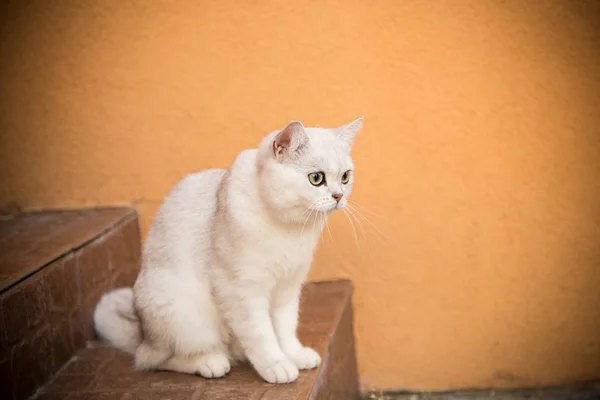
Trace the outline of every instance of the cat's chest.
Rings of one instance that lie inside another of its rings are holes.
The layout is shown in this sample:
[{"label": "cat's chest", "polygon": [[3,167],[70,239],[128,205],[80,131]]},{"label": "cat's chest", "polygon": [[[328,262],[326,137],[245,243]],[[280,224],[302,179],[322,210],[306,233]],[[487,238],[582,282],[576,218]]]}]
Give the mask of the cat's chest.
[{"label": "cat's chest", "polygon": [[257,250],[260,257],[275,264],[291,267],[299,267],[304,266],[310,263],[316,243],[316,238],[305,235],[300,235],[292,233],[275,231],[265,235],[260,238],[257,243]]}]

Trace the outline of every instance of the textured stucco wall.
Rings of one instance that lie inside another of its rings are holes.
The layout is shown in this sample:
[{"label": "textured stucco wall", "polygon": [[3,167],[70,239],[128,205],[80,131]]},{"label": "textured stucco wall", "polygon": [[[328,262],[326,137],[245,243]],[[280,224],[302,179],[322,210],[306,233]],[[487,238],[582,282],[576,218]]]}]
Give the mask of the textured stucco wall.
[{"label": "textured stucco wall", "polygon": [[227,166],[239,150],[254,146],[265,133],[294,119],[327,126],[341,124],[365,113],[365,128],[356,145],[357,182],[354,197],[377,230],[364,221],[357,248],[349,222],[342,213],[332,218],[332,240],[326,234],[317,255],[312,278],[346,277],[356,281],[356,329],[361,377],[364,387],[426,389],[551,384],[600,376],[600,1],[428,1],[362,0],[290,2],[265,1],[23,0],[2,3],[0,53],[0,204],[16,201],[25,208],[70,207],[133,203],[140,208],[146,229],[162,196],[185,173],[198,169]]}]

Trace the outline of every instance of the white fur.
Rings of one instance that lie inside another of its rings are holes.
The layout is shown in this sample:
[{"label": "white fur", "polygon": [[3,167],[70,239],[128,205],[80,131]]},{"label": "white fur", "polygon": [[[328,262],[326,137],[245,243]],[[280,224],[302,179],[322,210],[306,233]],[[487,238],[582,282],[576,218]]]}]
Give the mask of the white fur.
[{"label": "white fur", "polygon": [[[346,206],[354,180],[342,185],[341,178],[344,172],[353,168],[350,152],[354,137],[362,125],[361,119],[334,129],[305,128],[298,122],[291,123],[283,130],[268,134],[257,149],[242,151],[228,170],[211,169],[187,176],[167,195],[152,224],[142,253],[142,268],[133,289],[121,289],[103,296],[96,309],[94,319],[98,335],[114,347],[134,353],[137,369],[163,369],[201,375],[208,378],[221,377],[228,373],[232,361],[248,359],[264,380],[273,383],[292,382],[298,377],[298,369],[311,369],[319,365],[320,357],[315,351],[302,345],[296,335],[299,294],[309,269],[315,247],[326,217],[330,212]],[[325,172],[327,184],[316,187],[309,182],[308,174],[319,171]],[[331,194],[344,194],[338,204]]]}]

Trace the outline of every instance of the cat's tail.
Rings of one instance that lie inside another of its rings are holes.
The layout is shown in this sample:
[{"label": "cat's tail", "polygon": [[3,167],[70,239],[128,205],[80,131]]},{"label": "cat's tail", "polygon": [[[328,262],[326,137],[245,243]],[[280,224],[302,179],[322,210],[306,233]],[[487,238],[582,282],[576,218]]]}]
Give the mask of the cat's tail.
[{"label": "cat's tail", "polygon": [[135,311],[133,303],[133,292],[131,288],[121,288],[103,295],[96,307],[94,314],[94,325],[97,335],[104,341],[113,347],[133,354],[143,339],[140,325],[140,321]]}]

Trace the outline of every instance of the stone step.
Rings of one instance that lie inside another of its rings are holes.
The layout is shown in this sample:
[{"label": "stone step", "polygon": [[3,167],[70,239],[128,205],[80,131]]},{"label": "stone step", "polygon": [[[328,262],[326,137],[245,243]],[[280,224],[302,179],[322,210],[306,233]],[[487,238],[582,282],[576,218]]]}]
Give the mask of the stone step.
[{"label": "stone step", "polygon": [[25,400],[38,389],[93,337],[92,314],[95,305],[102,293],[112,288],[132,285],[139,269],[140,235],[136,212],[129,208],[39,212],[0,220],[0,400]]},{"label": "stone step", "polygon": [[304,344],[312,347],[322,356],[323,362],[319,368],[311,371],[302,371],[297,381],[289,384],[277,385],[266,384],[247,364],[234,366],[229,374],[222,379],[209,380],[196,376],[170,372],[139,372],[134,370],[131,355],[95,343],[77,353],[51,382],[39,391],[36,400],[79,400],[88,399],[143,400],[299,400],[312,399],[350,400],[359,398],[353,331],[353,318],[351,301],[352,286],[349,280],[306,284],[303,290],[298,334]]}]

